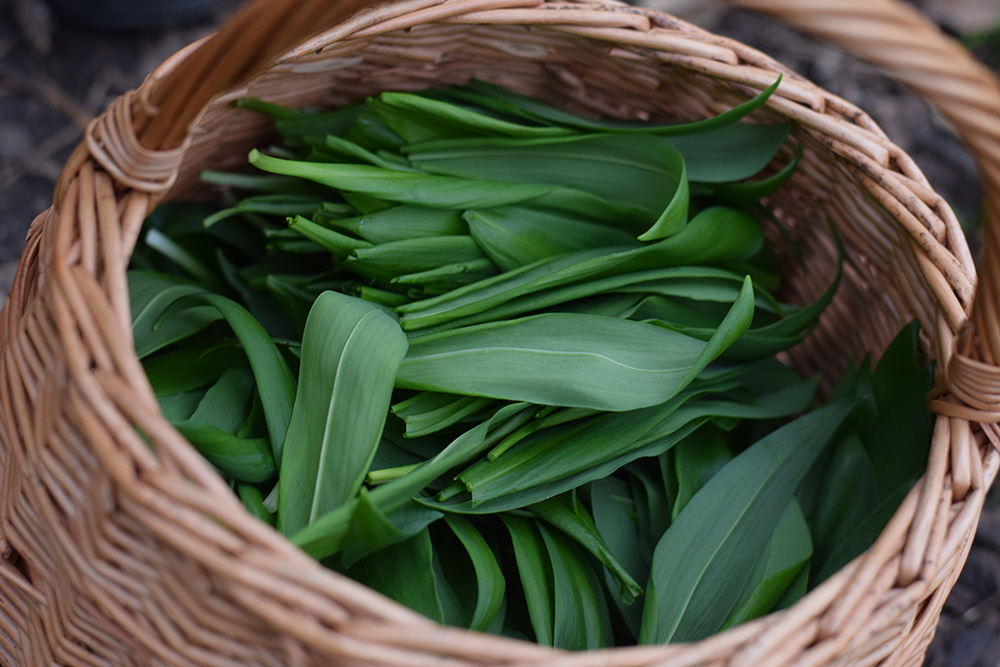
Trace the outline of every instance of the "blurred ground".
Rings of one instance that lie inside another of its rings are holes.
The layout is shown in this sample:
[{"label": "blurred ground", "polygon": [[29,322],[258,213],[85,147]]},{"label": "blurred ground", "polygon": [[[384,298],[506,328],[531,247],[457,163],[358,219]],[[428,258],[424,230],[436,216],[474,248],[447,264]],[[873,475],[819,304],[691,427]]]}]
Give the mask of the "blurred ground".
[{"label": "blurred ground", "polygon": [[[6,294],[28,225],[35,215],[49,206],[56,178],[90,118],[123,92],[138,85],[144,76],[176,50],[208,32],[241,4],[241,0],[219,0],[216,11],[206,20],[172,28],[125,32],[87,28],[52,16],[42,0],[0,0],[0,295]],[[868,67],[835,50],[823,48],[756,16],[725,10],[709,0],[641,0],[645,4],[674,11],[700,25],[759,48],[828,89],[867,110],[920,165],[936,189],[947,198],[969,230],[973,246],[977,245],[980,198],[974,166],[941,120],[928,111],[923,104]],[[931,667],[992,667],[1000,664],[1000,498],[996,493],[988,504],[966,568],[948,603],[926,663]],[[914,0],[951,33],[964,36],[977,35],[977,54],[993,66],[1000,66],[1000,39],[995,30],[1000,13],[1000,0]]]}]

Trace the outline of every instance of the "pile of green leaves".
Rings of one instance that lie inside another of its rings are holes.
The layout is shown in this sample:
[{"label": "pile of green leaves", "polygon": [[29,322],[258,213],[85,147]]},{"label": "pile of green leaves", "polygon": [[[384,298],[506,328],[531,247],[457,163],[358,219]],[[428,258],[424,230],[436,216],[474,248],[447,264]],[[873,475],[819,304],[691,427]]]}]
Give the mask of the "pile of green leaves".
[{"label": "pile of green leaves", "polygon": [[333,113],[287,109],[248,99],[243,105],[272,115],[282,143],[250,156],[254,174],[204,174],[228,199],[224,208],[172,203],[153,212],[129,274],[136,348],[167,419],[228,479],[248,509],[328,565],[443,623],[520,637],[572,650],[626,643],[695,640],[789,604],[868,546],[923,468],[931,425],[922,404],[931,373],[917,358],[916,330],[908,327],[873,372],[865,362],[847,373],[828,405],[817,407],[814,379],[803,379],[775,357],[807,336],[837,285],[805,307],[781,303],[773,294],[780,280],[757,219],[759,200],[789,179],[798,157],[762,178],[787,138],[788,126],[741,123],[774,89],[713,119],[680,125],[655,126],[584,119],[475,80],[465,87],[420,93],[387,93]]}]

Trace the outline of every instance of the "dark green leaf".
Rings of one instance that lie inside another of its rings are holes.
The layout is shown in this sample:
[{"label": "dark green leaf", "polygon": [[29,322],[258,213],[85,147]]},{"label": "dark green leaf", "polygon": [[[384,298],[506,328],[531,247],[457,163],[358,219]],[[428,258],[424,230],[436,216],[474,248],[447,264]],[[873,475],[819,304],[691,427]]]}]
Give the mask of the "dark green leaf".
[{"label": "dark green leaf", "polygon": [[657,545],[647,591],[640,641],[644,643],[697,640],[718,631],[732,615],[754,585],[749,574],[769,541],[782,511],[790,501],[797,485],[839,424],[853,408],[853,404],[840,402],[817,410],[782,427],[744,451],[718,473],[697,493]]}]

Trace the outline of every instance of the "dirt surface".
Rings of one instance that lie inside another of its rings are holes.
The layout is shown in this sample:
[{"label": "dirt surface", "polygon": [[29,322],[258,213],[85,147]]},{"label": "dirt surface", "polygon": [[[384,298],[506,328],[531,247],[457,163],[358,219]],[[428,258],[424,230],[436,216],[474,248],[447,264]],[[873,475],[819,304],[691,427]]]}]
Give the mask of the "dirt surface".
[{"label": "dirt surface", "polygon": [[[136,87],[147,73],[179,48],[210,31],[241,4],[241,0],[219,0],[218,8],[208,20],[170,28],[127,32],[92,29],[54,17],[40,0],[0,0],[0,294],[5,294],[30,221],[50,204],[56,178],[90,118],[126,90]],[[968,229],[973,246],[977,246],[980,198],[974,166],[945,124],[917,100],[872,69],[835,50],[825,48],[753,15],[723,10],[706,0],[644,0],[645,4],[674,9],[703,26],[756,47],[772,55],[829,90],[867,110],[920,165],[936,189],[946,197]],[[988,504],[965,570],[949,600],[926,664],[935,667],[990,667],[1000,664],[1000,500],[995,493]],[[1000,13],[1000,0],[921,0],[920,5],[952,32],[965,34],[990,31]],[[995,66],[1000,62],[1000,47],[985,45],[979,54]]]}]

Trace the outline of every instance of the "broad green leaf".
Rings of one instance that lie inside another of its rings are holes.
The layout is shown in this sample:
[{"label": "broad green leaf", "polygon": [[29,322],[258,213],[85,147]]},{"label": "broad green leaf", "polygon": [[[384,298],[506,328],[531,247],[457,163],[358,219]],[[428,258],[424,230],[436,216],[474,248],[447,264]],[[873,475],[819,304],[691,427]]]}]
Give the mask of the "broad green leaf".
[{"label": "broad green leaf", "polygon": [[443,293],[451,290],[492,276],[497,273],[496,267],[490,259],[483,257],[473,260],[442,265],[430,270],[399,275],[391,279],[391,283],[401,285],[419,285],[429,293]]},{"label": "broad green leaf", "polygon": [[[449,329],[505,319],[545,309],[600,315],[644,321],[657,319],[658,314],[648,307],[638,313],[638,306],[644,304],[644,294],[674,294],[712,300],[725,306],[696,322],[705,326],[693,328],[701,340],[707,340],[718,326],[733,301],[739,296],[745,277],[725,270],[712,267],[695,267],[684,266],[628,272],[543,290],[512,299],[492,309],[463,317],[448,323],[446,327],[431,327],[426,333],[445,328]],[[627,307],[614,306],[608,313],[608,305],[599,301],[580,303],[581,299],[602,295],[606,298],[608,293],[636,294],[617,303],[629,303]],[[754,294],[755,312],[761,309],[765,312],[776,310],[776,306],[770,296],[755,287]],[[589,304],[597,305],[595,309],[588,308]]]},{"label": "broad green leaf", "polygon": [[158,405],[163,416],[171,423],[180,423],[189,420],[203,398],[205,393],[204,389],[200,391],[195,390],[178,393],[174,393],[168,396],[158,397]]},{"label": "broad green leaf", "polygon": [[399,387],[475,395],[541,404],[617,411],[632,410],[662,403],[678,392],[748,327],[753,314],[752,292],[748,282],[720,329],[718,336],[704,344],[650,325],[588,315],[555,313],[475,326],[413,339],[396,381]]},{"label": "broad green leaf", "polygon": [[[415,123],[422,123],[447,136],[465,136],[474,135],[523,137],[556,136],[567,135],[569,131],[561,128],[533,126],[505,121],[472,109],[432,98],[423,95],[403,92],[383,92],[378,99],[382,104],[374,108],[384,118],[400,119],[398,123],[389,122],[395,127],[402,126],[404,121],[409,126]],[[405,133],[400,133],[412,141],[415,137],[409,132]],[[397,112],[390,115],[388,107]]]},{"label": "broad green leaf", "polygon": [[706,190],[706,195],[714,198],[718,201],[734,204],[746,204],[755,202],[774,193],[786,184],[797,171],[802,155],[801,145],[790,162],[772,175],[758,180],[738,183],[718,183],[700,186]]},{"label": "broad green leaf", "polygon": [[322,202],[319,198],[311,195],[283,194],[265,194],[241,199],[235,206],[221,210],[205,218],[202,224],[206,227],[210,227],[227,218],[245,213],[259,213],[285,217],[297,215],[309,215],[319,208]]},{"label": "broad green leaf", "polygon": [[258,173],[251,174],[223,172],[211,170],[203,170],[200,175],[201,180],[205,183],[228,187],[240,190],[251,190],[282,195],[315,193],[322,188],[312,183],[292,177]]},{"label": "broad green leaf", "polygon": [[855,525],[853,529],[840,543],[824,562],[817,561],[810,582],[811,587],[817,586],[871,547],[913,486],[913,483],[906,483],[885,497],[874,510]]},{"label": "broad green leaf", "polygon": [[286,438],[281,463],[278,526],[287,535],[294,534],[321,515],[336,509],[357,493],[379,442],[397,369],[407,349],[406,340],[394,319],[378,306],[356,298],[329,291],[319,296],[312,307],[304,332],[299,387]]},{"label": "broad green leaf", "polygon": [[234,435],[250,413],[254,390],[254,378],[251,370],[245,366],[239,365],[230,368],[223,372],[217,381],[208,389],[191,417],[192,421],[207,423]]},{"label": "broad green leaf", "polygon": [[429,531],[425,528],[410,538],[382,549],[368,556],[351,567],[346,573],[353,579],[438,622],[444,622],[444,614],[438,592],[438,584],[433,565],[434,553]]},{"label": "broad green leaf", "polygon": [[510,270],[555,256],[590,248],[626,247],[630,245],[638,245],[632,236],[621,230],[555,212],[541,211],[524,206],[467,211],[464,216],[472,236],[480,247],[501,270]]},{"label": "broad green leaf", "polygon": [[373,106],[370,102],[362,107],[350,129],[346,132],[345,138],[372,151],[387,150],[396,151],[405,144],[404,140],[374,111]]},{"label": "broad green leaf", "polygon": [[220,313],[232,329],[247,355],[263,407],[274,460],[277,464],[281,459],[281,449],[290,420],[296,392],[296,384],[289,368],[274,342],[261,325],[246,309],[230,299],[215,294],[199,293],[191,297],[204,302]]},{"label": "broad green leaf", "polygon": [[469,396],[459,396],[426,392],[421,392],[410,399],[392,406],[392,412],[405,421],[407,437],[417,437],[437,432],[453,425],[482,411],[492,404],[493,400]]},{"label": "broad green leaf", "polygon": [[356,497],[351,500],[352,511],[342,537],[340,560],[345,567],[350,567],[361,559],[384,548],[401,542],[423,531],[429,525],[441,517],[441,513],[408,501],[403,502],[392,508],[384,510],[380,508],[367,489],[361,488]]},{"label": "broad green leaf", "polygon": [[236,345],[221,345],[209,348],[196,345],[190,345],[149,357],[144,362],[144,369],[156,396],[161,397],[193,390],[206,386],[218,379],[227,368],[246,363],[246,355]]},{"label": "broad green leaf", "polygon": [[590,193],[629,212],[629,216],[655,226],[640,237],[646,239],[661,238],[678,230],[686,220],[688,195],[684,160],[669,141],[655,136],[611,135],[603,134],[531,139],[505,138],[475,138],[435,141],[406,147],[404,151],[412,164],[429,173],[447,176],[516,183],[530,183],[560,186]]},{"label": "broad green leaf", "polygon": [[264,498],[261,492],[256,486],[242,482],[236,482],[236,489],[239,497],[244,506],[251,515],[270,525],[274,525],[274,515],[268,511],[264,504]]},{"label": "broad green leaf", "polygon": [[190,252],[173,238],[164,234],[155,228],[149,228],[144,237],[145,246],[160,253],[189,275],[193,280],[209,289],[219,289],[222,283],[219,276],[211,267],[207,266],[197,257]]},{"label": "broad green leaf", "polygon": [[498,562],[490,547],[477,529],[466,518],[456,515],[445,515],[445,521],[465,548],[475,571],[477,587],[476,603],[469,628],[473,630],[485,631],[495,623],[497,615],[501,611],[506,591],[506,583]]},{"label": "broad green leaf", "polygon": [[672,520],[676,518],[699,489],[733,458],[721,431],[710,426],[706,426],[697,431],[673,448],[674,468],[678,485],[677,497],[671,507]]},{"label": "broad green leaf", "polygon": [[933,386],[933,368],[920,358],[919,327],[915,321],[900,332],[883,354],[872,375],[872,388],[875,394],[878,413],[872,428],[861,431],[873,465],[880,494],[884,497],[899,487],[920,477],[926,468],[934,417],[926,405],[926,396]]},{"label": "broad green leaf", "polygon": [[503,87],[477,79],[471,80],[466,86],[443,91],[443,95],[461,101],[470,102],[486,108],[538,122],[592,132],[602,132],[656,134],[666,136],[696,132],[719,128],[737,122],[764,104],[777,88],[781,80],[780,74],[777,81],[753,98],[712,118],[670,125],[655,124],[639,121],[596,120],[575,115],[544,103],[537,99],[516,93]]},{"label": "broad green leaf", "polygon": [[808,563],[812,553],[812,545],[809,526],[797,502],[793,499],[783,513],[776,526],[762,561],[758,566],[762,571],[759,581],[754,588],[724,625],[723,629],[740,624],[767,614],[772,610]]},{"label": "broad green leaf", "polygon": [[[657,474],[656,466],[652,464],[652,457],[632,461],[623,469],[627,474],[635,509],[638,538],[641,546],[640,553],[644,561],[644,572],[648,578],[654,547],[671,524],[670,501],[662,474]],[[683,443],[686,435],[676,439]]]},{"label": "broad green leaf", "polygon": [[554,612],[554,598],[552,569],[545,543],[534,522],[510,513],[504,513],[499,515],[511,535],[517,568],[525,599],[530,622],[537,643],[546,646],[553,646]]},{"label": "broad green leaf", "polygon": [[517,298],[544,290],[631,272],[702,263],[713,265],[746,258],[757,252],[763,240],[759,226],[748,214],[730,208],[711,208],[700,212],[678,233],[666,239],[638,248],[610,248],[606,250],[586,250],[530,265],[455,290],[448,294],[399,307],[403,329],[412,330],[438,325],[490,310]]},{"label": "broad green leaf", "polygon": [[257,111],[272,116],[276,121],[276,128],[285,140],[293,142],[307,136],[334,134],[339,135],[347,131],[356,121],[363,108],[359,105],[352,105],[330,112],[318,113],[307,110],[297,110],[251,98],[243,98],[237,101],[237,106]]},{"label": "broad green leaf", "polygon": [[378,244],[401,240],[431,236],[452,236],[465,234],[468,230],[460,211],[439,209],[405,205],[401,205],[354,217],[330,220],[329,225],[348,231],[373,244]]},{"label": "broad green leaf", "polygon": [[264,155],[255,149],[250,154],[250,163],[262,170],[279,174],[296,176],[328,186],[406,204],[462,210],[470,208],[487,207],[512,204],[536,198],[554,190],[553,186],[534,184],[504,183],[383,169],[368,165],[328,164],[285,160]]},{"label": "broad green leaf", "polygon": [[636,459],[660,455],[712,418],[734,418],[764,420],[795,415],[808,407],[815,388],[814,381],[785,387],[762,396],[752,404],[707,396],[694,400],[695,392],[682,393],[664,405],[626,413],[608,413],[587,421],[558,428],[554,433],[539,432],[493,462],[480,461],[458,475],[472,492],[446,501],[421,499],[419,503],[452,512],[483,513],[511,510],[554,496],[610,474]]},{"label": "broad green leaf", "polygon": [[322,141],[322,152],[332,154],[336,159],[331,161],[342,162],[345,157],[385,169],[405,171],[416,171],[408,165],[405,160],[388,160],[349,140],[333,135],[326,135]]},{"label": "broad green leaf", "polygon": [[538,517],[564,533],[589,552],[611,572],[617,583],[619,595],[626,604],[630,604],[643,593],[642,588],[604,542],[592,518],[577,500],[564,495],[531,505],[528,509]]},{"label": "broad green leaf", "polygon": [[266,438],[251,438],[241,437],[238,431],[250,414],[255,389],[252,371],[244,366],[233,366],[222,373],[220,378],[208,389],[192,414],[182,421],[171,421],[180,433],[214,465],[225,473],[239,480],[254,483],[262,482],[273,477],[276,471],[275,463],[270,444]]},{"label": "broad green leaf", "polygon": [[174,425],[178,431],[209,461],[224,473],[242,481],[253,483],[260,483],[272,478],[276,472],[276,468],[269,442],[266,438],[240,438],[205,422],[188,422]]},{"label": "broad green leaf", "polygon": [[[483,453],[530,418],[533,408],[521,403],[506,406],[497,411],[493,416],[456,438],[436,455],[407,474],[372,490],[370,494],[362,490],[362,496],[370,496],[370,504],[384,514],[391,513],[414,499],[418,492],[450,469],[466,463]],[[291,537],[293,542],[318,559],[337,553],[343,546],[348,530],[355,521],[359,507],[358,499],[352,499],[339,508],[320,517]]]},{"label": "broad green leaf", "polygon": [[688,179],[693,182],[718,183],[741,180],[752,177],[765,167],[774,157],[786,138],[790,127],[788,123],[765,125],[738,123],[701,132],[671,137],[670,141],[683,157]]},{"label": "broad green leaf", "polygon": [[834,449],[821,483],[816,507],[813,513],[812,522],[817,564],[823,565],[844,541],[878,506],[881,499],[876,482],[875,471],[860,439],[853,433],[842,439]]},{"label": "broad green leaf", "polygon": [[354,250],[368,248],[373,245],[366,241],[355,239],[315,223],[301,216],[297,216],[289,220],[289,228],[302,235],[310,241],[327,250],[340,259],[346,259]]},{"label": "broad green leaf", "polygon": [[[177,302],[193,294],[204,293],[205,289],[181,279],[161,274],[139,271],[129,271],[127,275],[129,286],[132,317],[132,332],[137,356],[141,359],[166,346],[192,336],[220,319],[221,315],[213,308],[205,306],[195,306],[178,309]],[[164,317],[169,310],[170,316]]]},{"label": "broad green leaf", "polygon": [[553,646],[569,650],[588,650],[607,647],[613,642],[609,611],[599,578],[584,551],[568,538],[542,524],[537,524],[546,546],[553,573],[554,612],[553,617]]},{"label": "broad green leaf", "polygon": [[437,236],[407,239],[384,243],[368,248],[360,248],[353,250],[347,261],[347,267],[364,275],[387,279],[397,276],[435,269],[440,266],[457,262],[472,262],[485,257],[472,238],[466,234],[459,236]]},{"label": "broad green leaf", "polygon": [[[628,485],[616,477],[608,476],[593,482],[589,485],[592,512],[596,528],[610,551],[635,580],[645,582],[648,578],[649,566],[642,555],[639,532],[634,515],[636,509]],[[612,597],[633,637],[638,637],[641,621],[642,604],[634,602],[630,604],[624,602],[619,594]],[[606,579],[610,585],[613,581],[610,572],[606,568]]]},{"label": "broad green leaf", "polygon": [[646,598],[640,642],[647,643],[694,641],[717,632],[732,615],[752,588],[754,582],[748,576],[768,543],[782,511],[790,501],[798,484],[840,423],[852,409],[853,404],[841,402],[814,411],[773,432],[744,451],[712,478],[695,496],[666,532],[656,548]]}]

